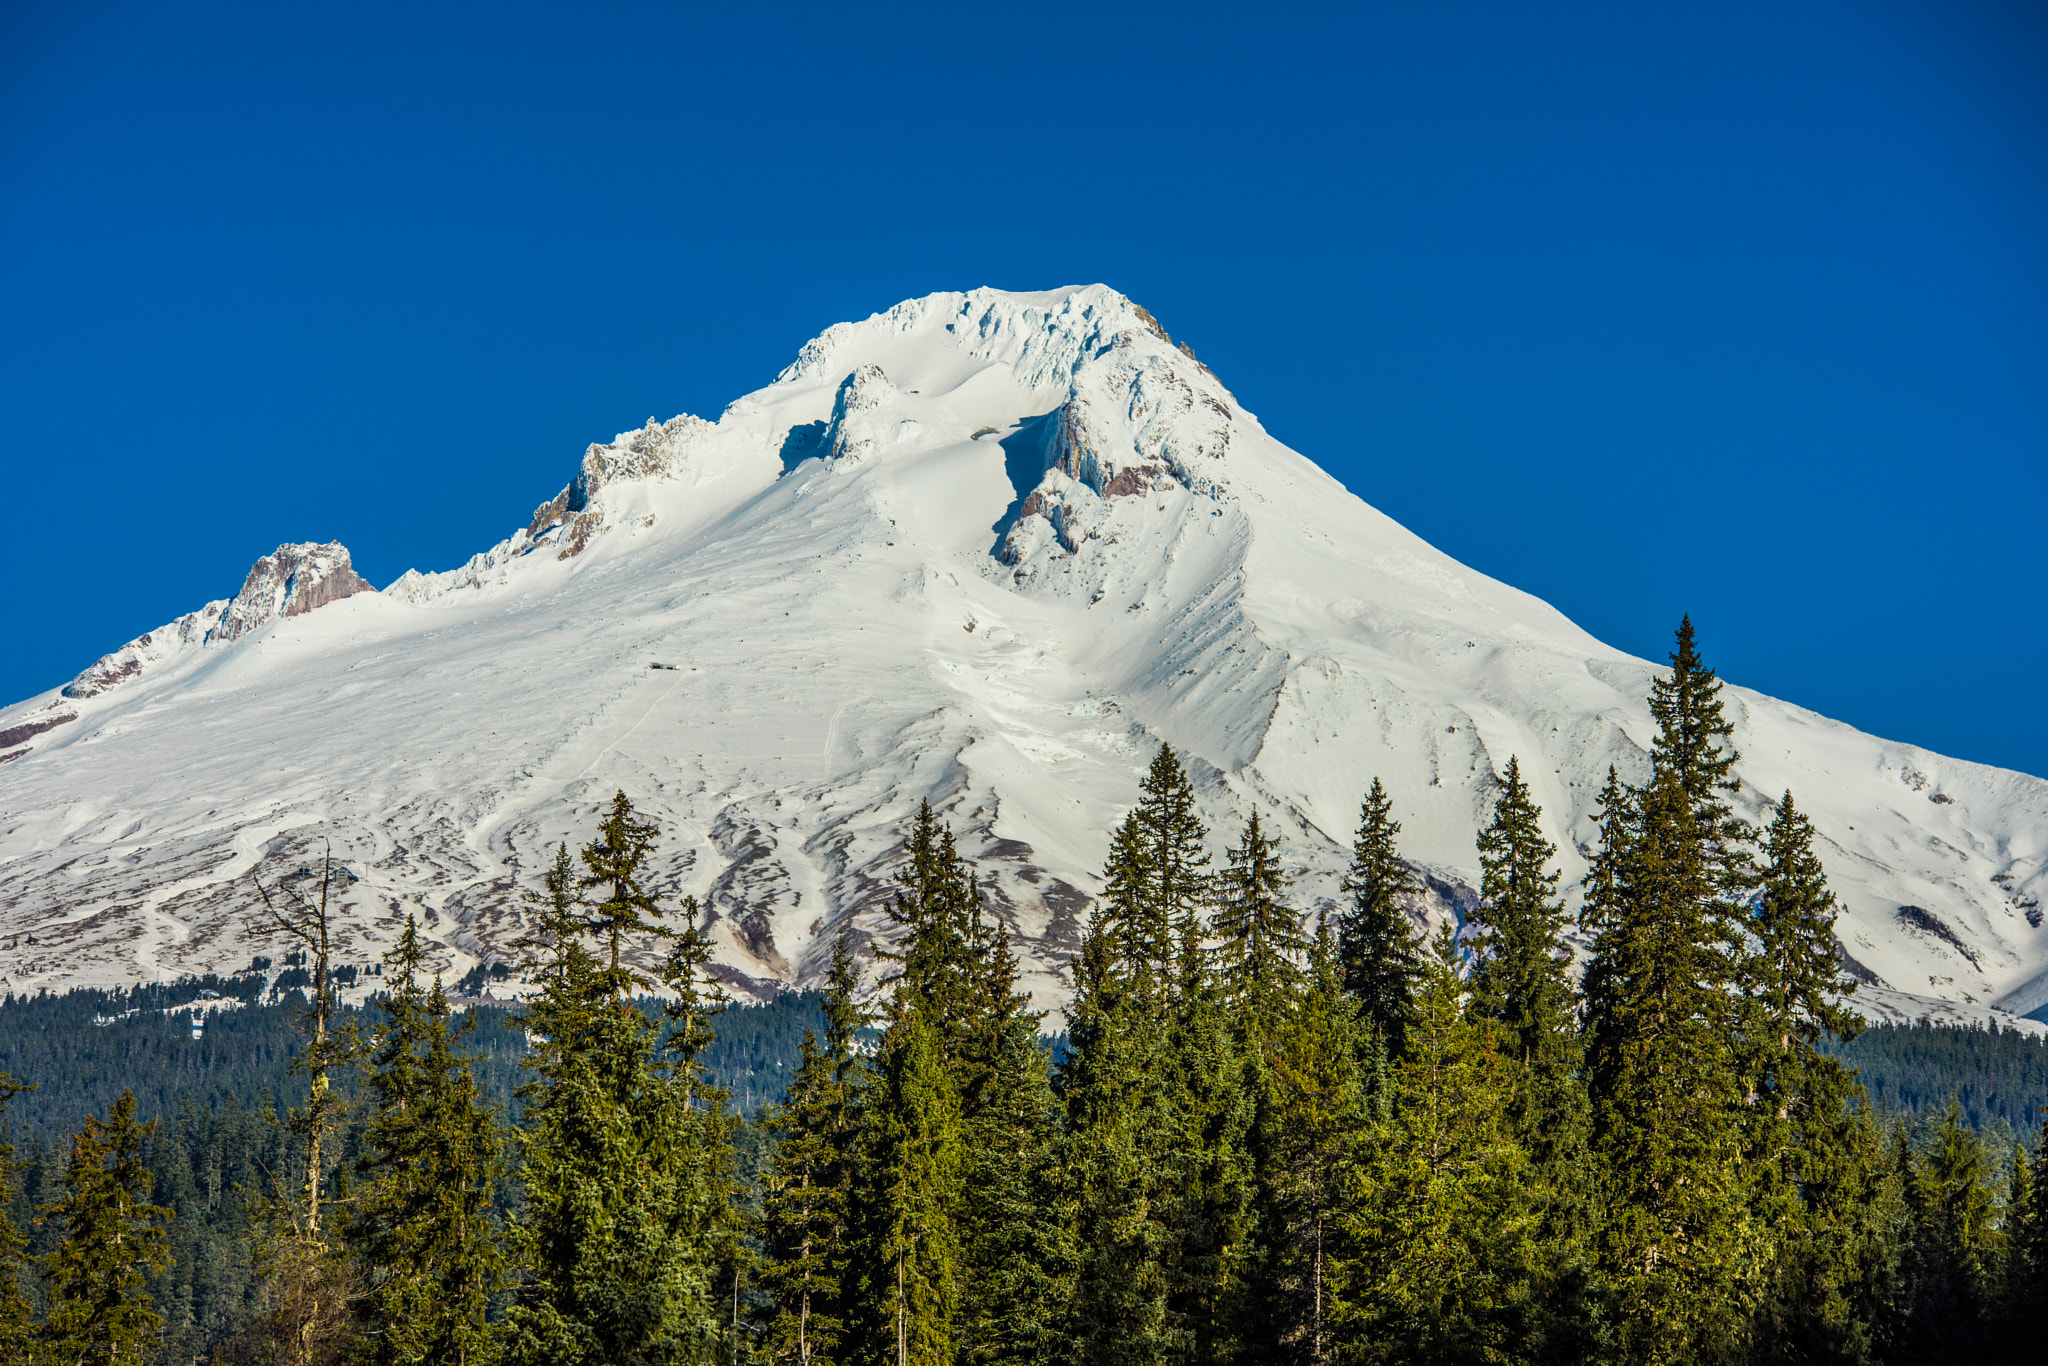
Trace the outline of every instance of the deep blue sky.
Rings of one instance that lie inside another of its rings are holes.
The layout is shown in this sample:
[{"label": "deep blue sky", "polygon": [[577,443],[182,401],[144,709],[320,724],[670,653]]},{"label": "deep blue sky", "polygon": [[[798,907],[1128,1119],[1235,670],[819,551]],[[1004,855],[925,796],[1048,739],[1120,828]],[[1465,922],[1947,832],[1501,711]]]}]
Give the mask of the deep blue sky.
[{"label": "deep blue sky", "polygon": [[1884,735],[2048,775],[2043,609],[2048,538],[2048,6],[1970,0],[1341,6],[945,5],[230,5],[12,1],[0,7],[0,444],[11,514],[0,544],[0,700],[53,686],[125,639],[237,587],[251,560],[286,540],[341,538],[372,581],[455,564],[506,534],[567,478],[586,442],[679,410],[708,415],[771,377],[821,328],[932,290],[1106,282],[1144,303],[1282,437],[1441,548],[1560,607],[1601,638],[1657,658],[1688,609],[1723,674]]}]

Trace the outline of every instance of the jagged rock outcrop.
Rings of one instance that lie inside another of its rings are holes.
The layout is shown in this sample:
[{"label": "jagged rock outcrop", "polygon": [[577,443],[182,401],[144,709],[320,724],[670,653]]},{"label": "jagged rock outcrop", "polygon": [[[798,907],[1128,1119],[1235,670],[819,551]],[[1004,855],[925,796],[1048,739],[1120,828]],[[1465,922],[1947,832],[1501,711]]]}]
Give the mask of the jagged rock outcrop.
[{"label": "jagged rock outcrop", "polygon": [[229,602],[204,637],[205,644],[227,644],[275,619],[295,617],[358,593],[377,591],[354,570],[349,551],[338,542],[281,545],[274,553],[259,558],[251,568],[239,593]]}]

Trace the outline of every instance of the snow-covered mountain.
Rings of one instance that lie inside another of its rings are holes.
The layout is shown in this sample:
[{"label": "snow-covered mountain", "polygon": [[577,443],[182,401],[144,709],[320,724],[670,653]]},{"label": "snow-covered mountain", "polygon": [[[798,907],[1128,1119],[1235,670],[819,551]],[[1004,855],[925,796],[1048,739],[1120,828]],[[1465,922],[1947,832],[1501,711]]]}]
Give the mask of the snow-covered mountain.
[{"label": "snow-covered mountain", "polygon": [[[773,382],[709,421],[681,415],[589,448],[574,479],[508,539],[448,573],[414,573],[369,592],[338,545],[288,545],[258,561],[241,591],[115,650],[61,690],[0,710],[0,972],[9,990],[237,968],[273,946],[257,934],[250,872],[295,867],[328,839],[353,872],[344,958],[368,962],[413,908],[459,972],[518,936],[521,898],[559,840],[582,841],[615,787],[662,824],[662,892],[703,897],[732,980],[761,988],[818,978],[836,925],[878,926],[900,828],[925,797],[955,825],[1051,1005],[1115,825],[1160,740],[1189,756],[1220,846],[1254,805],[1277,823],[1307,907],[1332,896],[1363,788],[1378,774],[1392,792],[1407,852],[1432,875],[1426,915],[1454,913],[1473,896],[1474,839],[1509,755],[1519,755],[1572,881],[1583,871],[1595,796],[1610,762],[1632,779],[1647,771],[1649,664],[1602,645],[1545,603],[1456,564],[1266,434],[1206,367],[1128,298],[1095,286],[1040,293],[937,294],[823,333]],[[1877,739],[1789,704],[1730,688],[1749,815],[1789,786],[1816,823],[1866,1010],[1970,1018],[2048,1006],[2048,782]]]}]

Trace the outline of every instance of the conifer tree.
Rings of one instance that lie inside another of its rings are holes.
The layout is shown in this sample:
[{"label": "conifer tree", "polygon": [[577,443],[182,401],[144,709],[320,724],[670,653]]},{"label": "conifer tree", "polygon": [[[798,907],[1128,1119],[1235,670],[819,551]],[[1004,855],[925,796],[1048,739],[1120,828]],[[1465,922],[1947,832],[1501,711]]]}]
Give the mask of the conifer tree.
[{"label": "conifer tree", "polygon": [[1995,1211],[1981,1138],[1963,1122],[1960,1105],[1952,1098],[1928,1152],[1911,1158],[1907,1193],[1910,1227],[1906,1263],[1905,1320],[1900,1331],[1898,1359],[1913,1361],[1969,1359],[1969,1354],[1988,1345],[1987,1311],[1995,1292]]},{"label": "conifer tree", "polygon": [[[719,1258],[704,1150],[686,1086],[657,1060],[654,1024],[622,996],[633,980],[624,960],[653,913],[635,890],[649,844],[622,798],[582,861],[612,895],[592,913],[564,847],[546,879],[546,896],[535,900],[537,928],[525,943],[539,951],[527,965],[540,987],[521,1020],[539,1044],[527,1061],[536,1077],[521,1090],[526,1104],[521,1143],[522,1212],[508,1233],[522,1275],[506,1314],[506,1355],[510,1361],[558,1364],[672,1362],[704,1358],[722,1336],[712,1283]],[[605,958],[595,959],[581,941],[594,932],[604,945]]]},{"label": "conifer tree", "polygon": [[1153,887],[1147,832],[1136,811],[1129,813],[1113,837],[1111,851],[1104,870],[1104,896],[1095,915],[1109,941],[1107,947],[1120,974],[1127,978],[1135,1000],[1151,1005],[1172,979],[1173,952],[1172,929],[1165,918],[1162,898]]},{"label": "conifer tree", "polygon": [[1478,930],[1471,943],[1476,956],[1470,979],[1473,1013],[1501,1026],[1506,1049],[1528,1067],[1555,1059],[1572,1029],[1573,991],[1567,974],[1569,955],[1561,936],[1567,917],[1555,891],[1560,875],[1549,866],[1556,849],[1541,833],[1540,811],[1521,776],[1517,758],[1509,758],[1491,823],[1478,836],[1482,899],[1468,919]]},{"label": "conifer tree", "polygon": [[343,1223],[349,1251],[367,1268],[367,1290],[355,1307],[362,1338],[361,1360],[381,1366],[462,1366],[491,1359],[490,1305],[506,1281],[491,1215],[492,1193],[502,1172],[495,1116],[482,1105],[468,1059],[457,1053],[441,981],[423,986],[424,954],[414,917],[408,915],[399,943],[384,957],[390,989],[379,1005],[384,1018],[365,1085],[371,1102],[357,1169],[365,1181]]},{"label": "conifer tree", "polygon": [[1166,1082],[1159,1164],[1160,1216],[1170,1234],[1163,1258],[1167,1284],[1168,1331],[1180,1338],[1179,1361],[1214,1364],[1238,1359],[1249,1324],[1256,1179],[1251,1150],[1251,1131],[1262,1086],[1255,1055],[1248,1055],[1211,973],[1198,962],[1181,979],[1180,996],[1169,1017],[1165,1052]]},{"label": "conifer tree", "polygon": [[1171,747],[1162,747],[1144,781],[1135,815],[1144,833],[1143,869],[1151,923],[1171,926],[1173,945],[1171,990],[1159,1016],[1162,1090],[1153,1136],[1158,1197],[1151,1207],[1169,1237],[1159,1254],[1166,1288],[1166,1335],[1177,1341],[1178,1361],[1202,1363],[1232,1360],[1245,1325],[1254,1181],[1248,1143],[1257,1094],[1213,968],[1202,913],[1213,897],[1214,878],[1207,871],[1207,836],[1186,771]]},{"label": "conifer tree", "polygon": [[1593,816],[1600,838],[1581,886],[1580,929],[1595,938],[1616,923],[1621,916],[1624,868],[1636,840],[1637,816],[1637,792],[1621,780],[1615,766],[1610,764]]},{"label": "conifer tree", "polygon": [[1376,776],[1365,798],[1344,888],[1351,901],[1339,918],[1338,940],[1346,987],[1359,1002],[1365,1023],[1383,1040],[1386,1052],[1395,1058],[1401,1055],[1415,987],[1423,972],[1420,948],[1411,922],[1398,898],[1418,889],[1414,874],[1400,857],[1395,842],[1402,826],[1391,818],[1391,801]]},{"label": "conifer tree", "polygon": [[1866,1249],[1843,1235],[1844,1224],[1857,1222],[1868,1183],[1856,1172],[1851,1107],[1859,1097],[1852,1073],[1821,1048],[1823,1040],[1854,1038],[1862,1022],[1844,1002],[1856,985],[1841,977],[1832,930],[1837,910],[1812,844],[1812,828],[1787,792],[1767,832],[1760,892],[1748,924],[1750,947],[1740,960],[1750,1165],[1755,1177],[1751,1197],[1758,1216],[1777,1238],[1773,1284],[1760,1327],[1765,1351],[1790,1353],[1800,1343],[1849,1340],[1847,1289],[1861,1279]]},{"label": "conifer tree", "polygon": [[935,1035],[943,1060],[949,1064],[961,1056],[974,996],[971,942],[975,900],[972,885],[959,857],[952,832],[941,825],[928,802],[922,802],[906,842],[908,859],[897,879],[900,889],[889,910],[890,921],[903,928],[897,949],[876,951],[876,957],[900,966],[882,981],[897,988],[890,997],[891,1011],[921,1010]]},{"label": "conifer tree", "polygon": [[1263,1328],[1267,1344],[1313,1366],[1336,1359],[1338,1340],[1334,1325],[1344,1316],[1334,1269],[1345,1261],[1341,1224],[1347,1178],[1370,1120],[1370,1100],[1361,1060],[1366,1051],[1356,1002],[1346,993],[1331,927],[1323,916],[1314,939],[1305,989],[1268,1044],[1269,1095],[1260,1117],[1262,1282],[1267,1291]]},{"label": "conifer tree", "polygon": [[[22,1174],[27,1164],[17,1158],[15,1144],[5,1140],[6,1129],[0,1126],[0,1366],[30,1366],[34,1347],[34,1309],[25,1285],[31,1268],[27,1259],[28,1238],[8,1211],[22,1193]],[[35,1089],[0,1071],[0,1117],[16,1095]]]},{"label": "conifer tree", "polygon": [[1480,832],[1481,901],[1469,914],[1475,960],[1469,979],[1471,1015],[1495,1029],[1500,1048],[1515,1064],[1509,1112],[1513,1131],[1531,1162],[1530,1203],[1538,1218],[1538,1238],[1546,1264],[1515,1335],[1526,1345],[1541,1343],[1552,1360],[1584,1354],[1592,1306],[1586,1302],[1595,1196],[1587,1149],[1590,1121],[1568,948],[1562,937],[1567,914],[1555,893],[1560,874],[1549,866],[1556,849],[1541,833],[1541,808],[1533,801],[1515,758],[1510,757],[1490,824]]},{"label": "conifer tree", "polygon": [[1165,1020],[1146,993],[1153,969],[1142,937],[1127,928],[1142,923],[1138,888],[1143,876],[1143,855],[1135,817],[1126,820],[1107,867],[1108,901],[1090,925],[1073,968],[1074,995],[1068,1007],[1068,1045],[1056,1082],[1065,1120],[1058,1161],[1059,1199],[1072,1210],[1068,1309],[1060,1328],[1067,1360],[1129,1366],[1170,1360],[1178,1339],[1168,1328],[1164,1259],[1171,1232],[1161,1217]]},{"label": "conifer tree", "polygon": [[1186,771],[1171,746],[1161,746],[1141,786],[1141,802],[1134,814],[1142,831],[1145,898],[1143,920],[1150,927],[1169,926],[1173,939],[1175,993],[1195,992],[1206,968],[1201,914],[1211,896],[1207,836]]},{"label": "conifer tree", "polygon": [[652,979],[633,970],[623,957],[636,938],[671,938],[675,933],[661,924],[662,915],[645,886],[647,866],[658,831],[654,824],[640,819],[622,789],[617,791],[598,828],[597,837],[578,852],[585,871],[578,881],[579,892],[602,891],[602,900],[579,900],[581,929],[598,937],[602,945],[604,982],[622,1008],[627,993],[652,987]]},{"label": "conifer tree", "polygon": [[1752,882],[1746,849],[1747,827],[1730,813],[1735,757],[1714,674],[1699,660],[1689,619],[1680,627],[1671,675],[1654,683],[1650,707],[1659,725],[1649,786],[1625,795],[1612,772],[1602,800],[1603,846],[1587,879],[1586,920],[1598,936],[1585,979],[1588,1070],[1595,1146],[1606,1180],[1599,1262],[1618,1352],[1624,1360],[1659,1361],[1742,1351],[1759,1298],[1766,1252],[1750,1210],[1749,1172],[1743,1164],[1744,1094],[1735,1044],[1737,969],[1742,930],[1736,897]]},{"label": "conifer tree", "polygon": [[1052,1351],[1069,1288],[1059,1270],[1066,1259],[1067,1218],[1056,1208],[1055,1112],[1045,1054],[1037,1044],[1042,1014],[1030,1009],[1030,997],[1019,990],[1019,970],[1006,925],[990,932],[977,914],[973,941],[977,996],[968,1031],[962,1092],[963,1196],[958,1224],[962,1271],[959,1334],[961,1359],[974,1362],[1042,1360]]},{"label": "conifer tree", "polygon": [[1722,914],[1714,859],[1678,770],[1662,767],[1636,807],[1632,847],[1618,853],[1614,899],[1588,974],[1588,1051],[1595,1143],[1607,1180],[1599,1259],[1620,1355],[1630,1361],[1681,1360],[1736,1351],[1751,1311],[1760,1270],[1741,1165],[1741,1098],[1730,1037],[1730,967],[1717,925]]},{"label": "conifer tree", "polygon": [[1277,1028],[1300,983],[1307,943],[1295,911],[1283,902],[1287,881],[1279,862],[1278,839],[1263,836],[1257,810],[1252,811],[1240,843],[1228,852],[1228,866],[1217,880],[1218,901],[1212,924],[1219,941],[1219,980],[1225,1004],[1232,1011],[1241,1032],[1254,1048]]},{"label": "conifer tree", "polygon": [[855,1185],[862,1162],[859,1099],[861,1064],[856,1041],[865,1019],[856,999],[858,979],[847,929],[842,925],[836,937],[822,1004],[825,1033],[822,1048],[809,1030],[800,1067],[783,1104],[771,1113],[769,1124],[779,1139],[772,1168],[765,1181],[763,1241],[767,1257],[764,1286],[773,1303],[764,1348],[769,1361],[829,1364],[852,1359],[848,1335],[859,1317],[855,1297],[858,1268],[851,1266]]},{"label": "conifer tree", "polygon": [[814,1030],[804,1031],[800,1061],[783,1101],[772,1109],[763,1124],[777,1137],[772,1169],[763,1180],[763,1239],[767,1257],[765,1286],[775,1306],[763,1347],[769,1362],[827,1366],[836,1361],[841,1324],[837,1314],[845,1192],[837,1178],[838,1155],[834,1143],[834,1060],[819,1048]]},{"label": "conifer tree", "polygon": [[885,1038],[873,1112],[870,1237],[864,1298],[871,1307],[869,1352],[898,1366],[952,1366],[955,1354],[961,1253],[956,1234],[964,1159],[958,1097],[946,1074],[935,1031],[919,1011],[903,1013]]},{"label": "conifer tree", "polygon": [[1705,665],[1698,651],[1694,628],[1687,614],[1677,630],[1669,675],[1654,678],[1648,705],[1660,731],[1652,746],[1653,769],[1674,775],[1690,807],[1693,823],[1703,844],[1716,891],[1729,895],[1747,892],[1754,878],[1746,852],[1755,832],[1733,812],[1727,799],[1741,789],[1734,772],[1739,757],[1720,697],[1721,683],[1713,670]]},{"label": "conifer tree", "polygon": [[43,1262],[51,1306],[40,1337],[48,1360],[72,1366],[141,1366],[155,1358],[162,1319],[150,1303],[146,1278],[168,1265],[169,1249],[163,1226],[171,1211],[148,1203],[154,1181],[143,1159],[144,1146],[156,1125],[137,1121],[134,1095],[125,1091],[104,1121],[90,1116],[75,1141],[64,1179],[64,1196],[39,1211],[62,1222],[63,1240]]},{"label": "conifer tree", "polygon": [[1789,790],[1781,801],[1767,834],[1760,898],[1749,926],[1755,947],[1742,961],[1742,983],[1749,1008],[1746,1031],[1752,1038],[1752,1087],[1759,1100],[1753,1109],[1766,1120],[1761,1157],[1779,1165],[1798,1140],[1797,1129],[1814,1111],[1806,1089],[1815,1072],[1835,1066],[1819,1047],[1823,1040],[1848,1040],[1861,1031],[1861,1019],[1844,1003],[1857,986],[1841,974],[1833,930],[1837,909],[1820,861],[1812,850],[1812,824],[1796,808]]},{"label": "conifer tree", "polygon": [[2048,1331],[2048,1123],[2037,1129],[2035,1155],[2030,1162],[2023,1150],[2016,1154],[2007,1211],[2008,1265],[2006,1296],[2006,1345],[2010,1348],[2039,1347],[2042,1332]]},{"label": "conifer tree", "polygon": [[1407,1053],[1394,1072],[1392,1126],[1383,1141],[1368,1148],[1356,1173],[1348,1233],[1357,1250],[1347,1269],[1342,1327],[1357,1361],[1420,1364],[1512,1359],[1511,1307],[1532,1271],[1531,1216],[1518,1195],[1528,1163],[1507,1122],[1507,1101],[1513,1085],[1509,1062],[1496,1052],[1487,1033],[1461,1009],[1460,954],[1453,929],[1447,924],[1435,939],[1416,1000]]},{"label": "conifer tree", "polygon": [[701,907],[694,896],[685,897],[680,912],[685,928],[675,933],[658,977],[671,995],[662,1010],[670,1025],[657,1056],[663,1082],[673,1091],[675,1151],[671,1159],[676,1175],[671,1218],[692,1232],[693,1241],[708,1248],[715,1264],[715,1280],[729,1298],[730,1313],[724,1325],[725,1354],[736,1361],[742,1332],[738,1310],[743,1285],[755,1266],[752,1213],[742,1202],[733,1139],[738,1120],[726,1109],[728,1093],[714,1083],[701,1058],[717,1039],[712,1023],[730,1001],[709,970],[712,948],[700,925]]}]

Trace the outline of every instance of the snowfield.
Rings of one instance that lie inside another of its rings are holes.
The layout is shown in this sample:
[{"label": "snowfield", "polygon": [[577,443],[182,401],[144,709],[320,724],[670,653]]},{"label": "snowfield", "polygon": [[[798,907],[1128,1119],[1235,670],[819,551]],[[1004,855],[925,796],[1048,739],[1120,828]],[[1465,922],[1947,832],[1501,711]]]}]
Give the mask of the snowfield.
[{"label": "snowfield", "polygon": [[[936,294],[825,332],[772,384],[735,402],[714,422],[682,415],[589,448],[573,481],[509,538],[458,568],[368,590],[340,546],[287,545],[258,563],[241,591],[110,653],[65,688],[0,711],[0,975],[11,992],[235,970],[276,945],[260,932],[251,872],[293,870],[327,842],[350,869],[342,959],[370,962],[416,910],[451,975],[508,948],[556,841],[583,842],[616,787],[662,825],[660,893],[703,899],[729,980],[756,995],[821,976],[837,926],[879,929],[900,828],[923,798],[951,821],[1023,951],[1040,1004],[1056,1007],[1113,828],[1162,739],[1189,757],[1220,850],[1254,806],[1276,823],[1305,908],[1332,903],[1364,787],[1381,776],[1431,890],[1415,910],[1433,921],[1469,905],[1497,771],[1518,754],[1571,882],[1584,871],[1595,797],[1610,763],[1632,780],[1647,773],[1649,664],[1602,645],[1545,603],[1458,565],[1267,434],[1206,368],[1129,299],[1094,285],[1045,293]],[[2048,782],[1873,738],[1796,706],[1730,687],[1750,817],[1789,786],[1816,824],[1866,1013],[1983,1021],[2048,1007]]]}]

